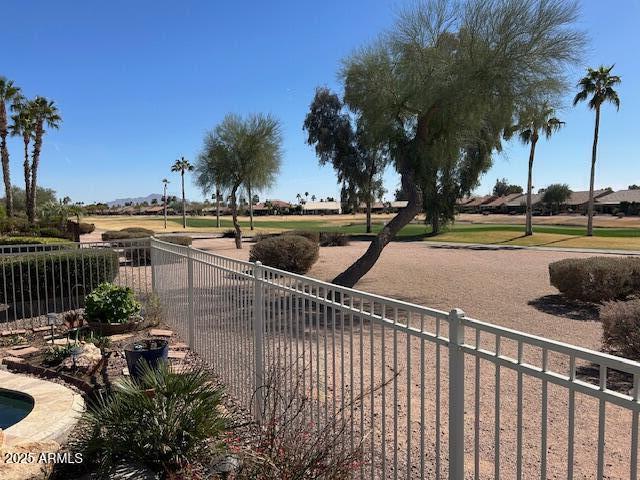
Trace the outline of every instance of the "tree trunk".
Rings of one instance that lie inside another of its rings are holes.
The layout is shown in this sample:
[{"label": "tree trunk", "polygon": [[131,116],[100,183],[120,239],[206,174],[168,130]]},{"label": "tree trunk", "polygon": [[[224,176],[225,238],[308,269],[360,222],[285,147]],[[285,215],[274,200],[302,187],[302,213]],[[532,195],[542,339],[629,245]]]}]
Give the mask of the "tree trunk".
[{"label": "tree trunk", "polygon": [[237,209],[236,194],[239,184],[233,186],[230,197],[231,201],[232,219],[235,232],[235,243],[237,249],[242,249],[242,235],[241,231],[240,226],[237,219]]},{"label": "tree trunk", "polygon": [[182,210],[183,224],[183,228],[186,229],[186,201],[185,197],[184,180],[184,170],[182,170],[181,173],[181,177],[182,199]]},{"label": "tree trunk", "polygon": [[434,215],[432,215],[431,220],[431,224],[432,230],[431,235],[436,235],[440,233],[440,219],[438,214],[437,213]]},{"label": "tree trunk", "polygon": [[164,225],[164,229],[168,228],[167,227],[167,186],[165,182],[164,188],[163,207]]},{"label": "tree trunk", "polygon": [[216,227],[220,229],[220,191],[218,187],[216,187]]},{"label": "tree trunk", "polygon": [[31,169],[29,161],[29,144],[30,138],[28,135],[23,137],[24,153],[24,160],[23,165],[25,185],[25,207],[28,218],[30,214],[31,182]]},{"label": "tree trunk", "polygon": [[595,173],[595,168],[597,153],[597,145],[599,132],[600,114],[600,105],[596,105],[596,113],[593,144],[592,149],[592,156],[590,180],[590,184],[588,208],[588,213],[587,236],[593,236],[594,191]]},{"label": "tree trunk", "polygon": [[537,141],[537,137],[535,134],[532,138],[529,158],[528,169],[527,197],[526,200],[526,221],[525,236],[529,236],[533,235],[532,224],[532,172],[536,145]]},{"label": "tree trunk", "polygon": [[253,201],[251,188],[250,186],[248,187],[249,205],[250,226],[250,230],[252,231],[254,230],[253,217]]},{"label": "tree trunk", "polygon": [[375,264],[384,248],[404,226],[408,224],[420,211],[421,205],[421,195],[416,186],[413,172],[407,171],[401,172],[402,185],[404,190],[408,195],[408,202],[407,206],[401,209],[398,213],[382,230],[373,240],[365,253],[355,262],[343,272],[333,279],[332,283],[348,287],[353,287]]},{"label": "tree trunk", "polygon": [[372,204],[370,196],[367,200],[366,205],[366,233],[371,233],[372,229],[371,222],[371,216]]},{"label": "tree trunk", "polygon": [[10,168],[8,146],[7,148],[6,138],[8,134],[6,112],[3,100],[0,104],[0,152],[5,190],[6,213],[8,217],[13,217],[13,200],[10,177]]},{"label": "tree trunk", "polygon": [[36,125],[34,143],[32,155],[31,174],[30,196],[28,218],[30,224],[34,224],[35,222],[37,199],[37,173],[39,166],[39,160],[41,152],[42,143],[44,132],[44,127],[42,121]]}]

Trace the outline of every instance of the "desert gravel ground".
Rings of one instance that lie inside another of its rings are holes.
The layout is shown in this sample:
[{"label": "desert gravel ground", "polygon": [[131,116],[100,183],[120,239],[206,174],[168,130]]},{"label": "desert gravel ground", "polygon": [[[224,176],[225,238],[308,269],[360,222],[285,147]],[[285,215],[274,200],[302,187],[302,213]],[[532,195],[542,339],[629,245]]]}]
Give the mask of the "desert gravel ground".
[{"label": "desert gravel ground", "polygon": [[[549,284],[548,267],[550,262],[569,257],[586,257],[590,254],[539,251],[470,249],[463,247],[434,247],[425,242],[397,242],[387,246],[374,268],[356,285],[358,289],[446,311],[455,307],[463,309],[468,316],[499,325],[593,349],[600,350],[601,329],[596,311],[588,306],[566,304]],[[352,362],[357,370],[352,386],[357,395],[360,380],[359,365],[363,364],[364,386],[380,385],[383,370],[388,381],[397,372],[397,380],[364,402],[362,419],[365,429],[372,424],[378,425],[371,439],[377,452],[375,478],[420,478],[422,458],[425,478],[434,478],[436,471],[436,386],[439,379],[441,393],[440,471],[446,479],[447,425],[447,350],[441,352],[441,379],[435,376],[436,347],[428,343],[421,352],[420,341],[412,339],[408,345],[405,334],[398,336],[366,323],[354,325],[355,349],[350,351],[348,334],[342,335],[312,321],[305,328],[304,340],[310,358],[320,358],[309,381],[313,397],[322,404],[336,400],[339,405],[342,392],[332,389],[332,382],[351,381],[348,375],[342,378],[340,357],[347,373]],[[479,387],[476,393],[476,361],[470,357],[466,365],[465,423],[466,427],[465,452],[468,477],[473,478],[476,460],[480,478],[495,478],[496,439],[495,420],[499,411],[500,478],[516,478],[516,427],[517,373],[502,367],[498,376],[494,364],[484,361],[479,364]],[[576,394],[574,478],[597,478],[596,463],[598,424],[598,401],[581,394]],[[523,478],[541,478],[541,381],[526,376],[523,382]],[[548,384],[548,409],[547,478],[567,478],[567,427],[568,397],[566,389]],[[607,404],[605,467],[605,478],[629,478],[630,463],[631,414]],[[367,242],[353,242],[347,247],[321,248],[319,260],[308,275],[328,282],[366,250]],[[195,247],[229,257],[247,260],[251,244],[245,242],[243,250],[236,250],[231,239],[204,239],[194,241]],[[558,372],[568,373],[567,357],[549,355],[549,368]],[[527,349],[524,360],[539,365],[541,352]],[[515,357],[516,345],[503,341],[501,352]],[[474,456],[476,413],[479,432],[479,457]],[[272,351],[273,355],[282,356],[282,350],[301,344],[294,342]],[[493,338],[482,338],[483,348],[493,348]],[[426,388],[424,398],[419,393],[423,375]],[[391,347],[398,343],[398,358],[394,359]],[[424,450],[420,449],[421,431],[425,431]],[[496,406],[496,391],[500,391],[500,406]],[[394,416],[397,422],[398,436],[394,437]],[[398,463],[397,473],[393,471],[394,454]],[[424,354],[425,371],[418,368]],[[355,411],[356,428],[360,421],[360,413]],[[424,411],[425,429],[419,427]],[[323,358],[323,345],[327,345],[327,358]],[[386,464],[385,475],[381,473],[383,458]],[[476,412],[476,394],[481,398]]]}]

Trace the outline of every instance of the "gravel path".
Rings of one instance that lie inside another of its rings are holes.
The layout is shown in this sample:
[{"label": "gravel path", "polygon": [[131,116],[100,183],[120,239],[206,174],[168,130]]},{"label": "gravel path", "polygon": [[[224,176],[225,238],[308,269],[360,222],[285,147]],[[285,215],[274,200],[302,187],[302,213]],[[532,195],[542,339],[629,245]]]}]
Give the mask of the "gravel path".
[{"label": "gravel path", "polygon": [[[561,300],[549,284],[548,263],[567,257],[586,257],[590,254],[534,251],[482,250],[457,247],[432,247],[422,242],[399,242],[388,245],[374,268],[356,285],[358,289],[447,311],[455,307],[462,308],[469,317],[597,350],[600,346],[601,329],[595,309],[582,305],[571,305]],[[380,384],[383,370],[387,380],[397,372],[397,382],[364,402],[364,429],[376,424],[372,440],[378,453],[378,473],[382,457],[386,462],[386,478],[393,478],[394,451],[397,447],[398,473],[401,478],[420,478],[420,458],[424,458],[426,479],[435,475],[435,424],[436,412],[435,389],[438,379],[435,375],[435,347],[428,344],[422,353],[417,339],[408,344],[405,335],[398,335],[399,356],[395,360],[390,347],[395,340],[388,330],[383,341],[381,329],[368,324],[352,326],[356,347],[355,351],[340,352],[350,337],[328,331],[312,321],[305,329],[305,341],[311,356],[319,354],[313,344],[328,346],[326,363],[321,349],[319,355],[320,380],[310,382],[318,401],[340,399],[341,391],[332,391],[333,378],[341,386],[341,357],[348,371],[351,363],[357,366],[353,386],[357,395],[360,379],[359,366],[362,362],[365,388]],[[517,374],[502,367],[498,388],[494,364],[483,360],[480,368],[479,453],[478,463],[480,478],[494,478],[496,411],[500,412],[500,472],[503,478],[515,478],[516,460],[516,398]],[[568,395],[565,388],[548,386],[548,455],[547,478],[567,478],[567,425]],[[595,464],[598,428],[598,401],[578,393],[576,399],[575,478],[596,478]],[[526,377],[524,381],[523,456],[524,478],[540,478],[541,381]],[[606,422],[605,478],[628,478],[631,414],[608,404]],[[313,277],[329,281],[366,250],[367,243],[354,241],[349,247],[322,248],[319,260],[308,274]],[[465,421],[466,425],[465,454],[468,474],[472,475],[474,466],[475,372],[475,360],[469,358],[466,367]],[[440,387],[441,393],[441,473],[446,476],[447,426],[447,349],[442,352]],[[208,239],[194,241],[195,247],[237,259],[247,259],[251,243],[238,252],[230,239]],[[568,358],[550,354],[549,368],[562,373],[568,372]],[[540,352],[525,350],[525,361],[538,365]],[[515,357],[516,345],[504,341],[501,352]],[[424,455],[420,450],[420,430],[426,431]],[[422,399],[419,387],[422,375],[428,390]],[[425,370],[422,374],[418,367],[421,355],[425,355]],[[499,387],[501,406],[496,409],[495,392]],[[425,414],[425,429],[420,428],[421,412]],[[398,427],[398,436],[394,437],[394,416]],[[482,342],[491,348],[492,337]],[[382,423],[387,426],[384,434],[379,430]],[[356,422],[361,421],[356,411]]]}]

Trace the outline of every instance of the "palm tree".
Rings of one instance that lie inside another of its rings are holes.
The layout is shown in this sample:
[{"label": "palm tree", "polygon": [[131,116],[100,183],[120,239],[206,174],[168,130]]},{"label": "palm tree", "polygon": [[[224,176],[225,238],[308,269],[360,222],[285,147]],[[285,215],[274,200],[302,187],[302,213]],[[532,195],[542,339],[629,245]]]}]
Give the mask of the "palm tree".
[{"label": "palm tree", "polygon": [[21,136],[23,143],[23,170],[25,185],[25,207],[29,217],[30,204],[29,200],[31,196],[31,166],[29,156],[29,146],[34,137],[35,127],[35,123],[32,110],[30,107],[30,102],[20,95],[15,101],[12,107],[14,114],[12,117],[12,125],[10,126],[11,136]]},{"label": "palm tree", "polygon": [[536,145],[539,139],[540,132],[548,139],[565,124],[555,117],[555,110],[548,102],[544,102],[540,105],[532,105],[520,112],[517,124],[507,131],[505,136],[509,138],[513,133],[517,132],[522,143],[526,144],[530,144],[530,149],[528,167],[528,175],[526,205],[526,219],[525,236],[533,235],[532,224],[532,174]]},{"label": "palm tree", "polygon": [[33,224],[35,220],[36,209],[37,175],[44,134],[46,133],[45,129],[45,125],[51,129],[57,129],[62,121],[57,108],[54,102],[41,96],[38,96],[27,104],[33,118],[34,126],[34,141],[32,154],[30,196],[28,200],[27,216],[30,223]]},{"label": "palm tree", "polygon": [[169,183],[170,183],[168,179],[164,177],[162,181],[163,185],[163,208],[164,226],[165,230],[167,227],[167,188]]},{"label": "palm tree", "polygon": [[182,208],[183,224],[183,228],[186,228],[186,205],[184,183],[184,175],[186,171],[192,171],[194,168],[192,164],[188,160],[183,157],[176,160],[171,169],[172,172],[180,172],[181,176],[182,196]]},{"label": "palm tree", "polygon": [[593,236],[593,221],[595,166],[597,154],[597,145],[599,133],[600,113],[602,103],[609,102],[615,105],[618,111],[620,106],[620,99],[614,87],[621,82],[620,76],[609,74],[615,65],[608,67],[601,66],[597,69],[587,68],[587,74],[578,82],[577,87],[580,89],[574,98],[573,103],[574,106],[580,102],[588,100],[588,107],[596,112],[594,134],[592,150],[589,200],[588,209],[588,215],[587,236]]},{"label": "palm tree", "polygon": [[10,171],[9,154],[6,141],[9,131],[6,104],[10,102],[13,104],[20,95],[20,88],[15,86],[13,81],[9,80],[4,77],[0,76],[0,156],[2,165],[3,177],[5,189],[6,212],[9,217],[13,216],[13,197],[11,188]]},{"label": "palm tree", "polygon": [[315,202],[316,201],[316,197],[317,196],[313,195],[311,197],[312,202]]}]

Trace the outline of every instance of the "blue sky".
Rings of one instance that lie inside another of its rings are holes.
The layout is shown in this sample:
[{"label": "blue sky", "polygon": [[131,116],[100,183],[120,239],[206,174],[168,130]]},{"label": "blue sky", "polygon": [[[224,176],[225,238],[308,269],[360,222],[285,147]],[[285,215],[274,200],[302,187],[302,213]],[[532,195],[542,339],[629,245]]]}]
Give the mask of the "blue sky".
[{"label": "blue sky", "polygon": [[[270,112],[283,122],[284,159],[277,186],[260,196],[294,201],[296,193],[307,191],[318,196],[337,196],[339,190],[331,167],[320,167],[311,147],[307,147],[301,125],[317,85],[340,89],[337,74],[341,59],[391,25],[395,14],[405,3],[373,0],[199,2],[146,0],[101,2],[6,0],[2,2],[0,74],[12,79],[30,96],[41,94],[57,101],[65,122],[60,130],[46,136],[38,181],[77,201],[92,202],[161,192],[161,179],[168,176],[172,193],[179,194],[179,177],[168,170],[173,160],[182,155],[194,160],[205,132],[217,124],[226,113]],[[640,137],[640,37],[637,30],[640,19],[640,0],[619,0],[606,3],[583,0],[581,25],[592,38],[583,65],[616,64],[615,72],[622,76],[620,112],[609,106],[603,110],[596,184],[620,189],[640,181],[640,158],[637,144]],[[538,188],[553,182],[566,182],[575,190],[587,188],[594,115],[585,106],[569,107],[573,91],[567,96],[567,108],[559,114],[568,125],[549,142],[540,142],[537,152],[534,185]],[[478,193],[487,193],[498,177],[525,185],[527,150],[515,142],[495,158],[494,167],[484,177]],[[10,145],[13,182],[21,186],[21,144],[13,138]],[[390,171],[385,178],[390,196],[397,186],[397,177]],[[187,198],[201,199],[201,192],[188,181]],[[582,70],[571,73],[577,80]]]}]

